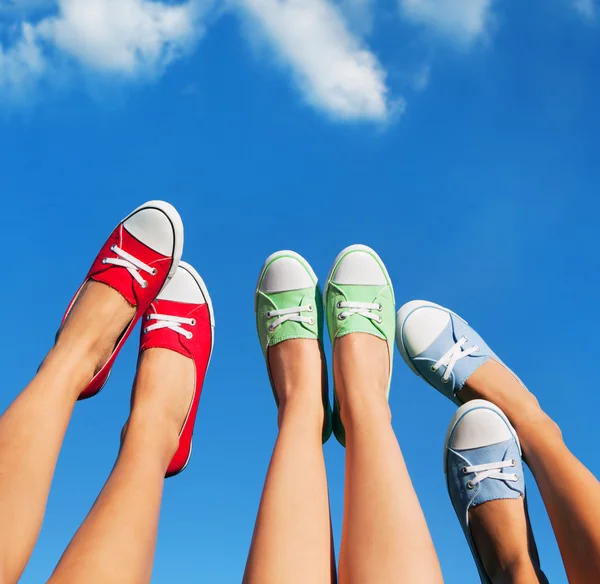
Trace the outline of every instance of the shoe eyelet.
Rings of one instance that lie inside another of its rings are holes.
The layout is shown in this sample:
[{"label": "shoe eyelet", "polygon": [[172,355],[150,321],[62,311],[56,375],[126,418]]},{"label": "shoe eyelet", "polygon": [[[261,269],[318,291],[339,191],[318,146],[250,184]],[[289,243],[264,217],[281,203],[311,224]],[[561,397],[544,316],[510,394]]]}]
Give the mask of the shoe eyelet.
[{"label": "shoe eyelet", "polygon": [[516,460],[512,459],[514,460],[511,460],[511,466],[514,467],[516,466]]},{"label": "shoe eyelet", "polygon": [[265,313],[265,317],[268,319],[272,318],[271,317],[271,313],[272,312],[268,311]]},{"label": "shoe eyelet", "polygon": [[193,317],[190,321],[190,326],[195,326],[196,324],[196,319],[194,318]]},{"label": "shoe eyelet", "polygon": [[114,252],[116,249],[116,245],[114,244],[112,244],[110,249]]},{"label": "shoe eyelet", "polygon": [[150,271],[151,275],[155,276],[158,272],[157,268],[152,268],[151,273]]},{"label": "shoe eyelet", "polygon": [[270,332],[274,332],[275,329],[276,328],[271,325],[268,326],[268,331]]},{"label": "shoe eyelet", "polygon": [[474,487],[474,483],[473,485],[472,481],[468,481],[467,484],[467,488],[469,489],[473,489]]},{"label": "shoe eyelet", "polygon": [[336,304],[336,308],[340,309],[342,308],[341,303],[342,305],[341,301],[338,301]]},{"label": "shoe eyelet", "polygon": [[342,314],[339,314],[338,317],[339,320],[345,320],[346,317]]},{"label": "shoe eyelet", "polygon": [[462,467],[462,469],[461,470],[463,474],[467,474],[467,467]]},{"label": "shoe eyelet", "polygon": [[309,304],[307,308],[308,312],[313,312],[314,308],[312,304]]},{"label": "shoe eyelet", "polygon": [[102,263],[102,264],[106,264],[107,262],[107,258],[103,258]]},{"label": "shoe eyelet", "polygon": [[147,315],[146,318],[147,321],[149,321],[153,318],[152,317],[151,315]]},{"label": "shoe eyelet", "polygon": [[314,318],[309,318],[311,319],[307,322],[311,325],[314,325],[315,323],[315,322]]},{"label": "shoe eyelet", "polygon": [[380,316],[377,321],[379,324],[382,324],[383,320]]},{"label": "shoe eyelet", "polygon": [[449,383],[449,379],[444,379],[444,377],[442,377],[441,380],[442,383],[445,384]]},{"label": "shoe eyelet", "polygon": [[148,332],[148,328],[144,328],[143,331],[144,334],[147,334]]},{"label": "shoe eyelet", "polygon": [[148,282],[144,280],[143,280],[141,284],[140,284],[143,289],[144,287],[144,289],[148,287]]},{"label": "shoe eyelet", "polygon": [[379,304],[379,306],[377,310],[380,312],[384,311],[383,310],[383,305],[381,304]]},{"label": "shoe eyelet", "polygon": [[474,352],[478,353],[479,351],[480,353],[480,348],[477,344],[474,348]]},{"label": "shoe eyelet", "polygon": [[191,332],[189,332],[186,336],[188,340],[191,340],[193,337],[193,333]]}]

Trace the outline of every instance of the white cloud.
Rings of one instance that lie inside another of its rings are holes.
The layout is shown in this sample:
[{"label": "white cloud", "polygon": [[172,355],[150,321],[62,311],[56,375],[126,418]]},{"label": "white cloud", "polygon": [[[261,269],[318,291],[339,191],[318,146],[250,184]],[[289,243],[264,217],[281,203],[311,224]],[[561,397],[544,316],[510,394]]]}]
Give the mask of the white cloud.
[{"label": "white cloud", "polygon": [[238,0],[238,5],[248,13],[283,61],[289,65],[300,88],[308,102],[335,117],[343,119],[360,119],[385,120],[390,116],[391,110],[385,72],[377,58],[349,29],[339,9],[326,0]]},{"label": "white cloud", "polygon": [[385,69],[360,37],[370,29],[374,0],[7,0],[0,5],[0,82],[0,100],[23,101],[37,86],[58,84],[73,73],[74,65],[82,71],[131,80],[157,76],[171,63],[189,50],[203,33],[206,11],[218,2],[233,2],[267,41],[281,61],[290,69],[301,92],[308,103],[335,118],[387,121],[393,113],[400,112],[403,101],[390,101]]},{"label": "white cloud", "polygon": [[[188,50],[203,31],[200,20],[202,14],[200,0],[189,0],[185,3],[176,5],[148,0],[60,0],[56,3],[51,0],[16,0],[10,5],[5,5],[5,17],[9,9],[21,13],[46,8],[45,14],[36,21],[31,17],[16,28],[7,47],[0,46],[0,98],[19,98],[54,71],[53,65],[66,57],[90,70],[105,74],[117,74],[130,78],[159,74],[165,66]],[[47,10],[53,10],[54,14],[48,15]]]},{"label": "white cloud", "polygon": [[399,0],[402,14],[410,21],[427,26],[442,35],[462,44],[469,44],[485,34],[490,20],[492,4],[493,0]]},{"label": "white cloud", "polygon": [[57,48],[71,55],[87,66],[99,71],[120,73],[131,76],[140,73],[159,70],[187,49],[195,41],[196,33],[192,4],[173,5],[145,0],[60,0],[60,12],[57,17],[44,19],[37,27],[41,36]]},{"label": "white cloud", "polygon": [[595,0],[573,0],[573,5],[576,11],[586,20],[592,22],[596,20],[597,14],[597,8]]}]

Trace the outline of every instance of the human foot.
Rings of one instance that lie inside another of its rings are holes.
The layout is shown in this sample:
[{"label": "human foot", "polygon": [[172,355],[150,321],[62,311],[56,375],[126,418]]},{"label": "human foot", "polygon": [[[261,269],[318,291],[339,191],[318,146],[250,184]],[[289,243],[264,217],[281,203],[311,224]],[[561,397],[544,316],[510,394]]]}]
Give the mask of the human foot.
[{"label": "human foot", "polygon": [[140,358],[137,377],[132,400],[132,417],[152,419],[159,418],[168,426],[167,431],[176,438],[176,445],[166,472],[167,478],[183,471],[191,458],[193,431],[204,380],[214,345],[214,314],[210,297],[203,281],[193,267],[184,262],[180,262],[178,269],[170,282],[152,303],[144,315],[140,343]]},{"label": "human foot", "polygon": [[56,348],[68,353],[71,346],[90,345],[97,357],[92,380],[80,394],[79,399],[89,398],[98,393],[106,383],[115,358],[137,322],[152,301],[174,274],[180,259],[183,243],[183,226],[179,215],[173,206],[163,201],[151,201],[137,208],[117,226],[99,252],[82,285],[71,302],[65,314],[57,337]]},{"label": "human foot", "polygon": [[338,439],[342,445],[346,445],[346,430],[355,424],[362,424],[367,416],[376,415],[379,420],[392,420],[388,400],[390,373],[389,350],[386,341],[366,333],[356,333],[343,336],[336,340],[333,355],[333,362],[336,398],[336,426]]},{"label": "human foot", "polygon": [[[325,290],[326,317],[336,365],[336,387],[334,391],[335,400],[333,418],[333,427],[336,437],[341,444],[345,446],[345,432],[340,409],[340,397],[337,386],[338,380],[346,387],[343,373],[351,370],[342,364],[347,359],[356,364],[356,359],[367,358],[365,367],[352,367],[352,371],[359,376],[361,371],[368,378],[363,385],[371,387],[376,384],[378,368],[375,363],[381,363],[384,376],[388,373],[383,386],[387,399],[391,382],[395,325],[395,304],[392,284],[384,264],[377,254],[370,248],[360,245],[353,245],[343,250],[336,259],[328,277]],[[357,336],[341,343],[342,339],[348,335]],[[358,380],[354,379],[353,386],[359,387]],[[364,338],[366,334],[374,338]],[[383,359],[376,359],[378,354]]]},{"label": "human foot", "polygon": [[62,366],[71,372],[68,376],[78,381],[73,387],[77,398],[95,375],[99,372],[110,357],[123,331],[135,316],[135,309],[117,291],[102,283],[89,280],[84,284],[77,299],[60,329],[54,345],[40,368],[50,364]]},{"label": "human foot", "polygon": [[470,547],[483,584],[503,582],[535,583],[547,581],[539,566],[539,558],[528,520],[523,470],[519,440],[514,429],[502,411],[491,403],[483,400],[474,400],[458,409],[449,426],[444,449],[444,470],[451,500]]},{"label": "human foot", "polygon": [[257,330],[264,356],[273,393],[281,415],[283,408],[292,400],[302,399],[306,404],[321,404],[323,421],[322,440],[326,441],[331,433],[331,412],[327,388],[327,374],[322,342],[323,334],[323,312],[321,295],[314,272],[306,260],[293,251],[279,251],[268,257],[260,273],[255,295],[255,306]]}]

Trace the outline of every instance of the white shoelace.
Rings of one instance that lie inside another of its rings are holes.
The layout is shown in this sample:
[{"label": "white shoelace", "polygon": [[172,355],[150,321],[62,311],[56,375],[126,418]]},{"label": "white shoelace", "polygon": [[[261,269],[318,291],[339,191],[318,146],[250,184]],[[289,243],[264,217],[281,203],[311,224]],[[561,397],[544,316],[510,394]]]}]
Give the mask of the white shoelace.
[{"label": "white shoelace", "polygon": [[383,319],[379,316],[372,313],[371,311],[375,310],[381,312],[384,307],[380,304],[361,302],[340,301],[336,305],[338,309],[347,309],[338,315],[339,320],[344,320],[349,317],[355,315],[359,315],[381,324]]},{"label": "white shoelace", "polygon": [[434,373],[442,366],[446,367],[442,380],[443,383],[447,383],[457,362],[461,359],[479,352],[480,348],[476,345],[467,349],[463,349],[463,347],[467,341],[467,337],[462,337],[457,343],[433,365],[432,364],[431,369]]},{"label": "white shoelace", "polygon": [[149,266],[116,245],[111,245],[111,251],[120,257],[117,258],[104,258],[101,263],[114,265],[126,268],[135,280],[139,283],[142,288],[147,288],[148,282],[139,274],[140,270],[152,275],[156,275],[157,269]]},{"label": "white shoelace", "polygon": [[285,322],[290,321],[303,323],[307,323],[313,325],[315,321],[313,317],[302,316],[302,312],[313,312],[315,307],[311,304],[301,306],[269,311],[265,315],[268,320],[277,317],[268,327],[270,332],[274,332],[279,326]]},{"label": "white shoelace", "polygon": [[505,474],[500,472],[502,469],[516,466],[516,461],[514,460],[470,466],[466,466],[461,469],[464,474],[474,473],[475,477],[467,482],[467,486],[470,490],[478,484],[487,479],[494,479],[515,482],[519,479],[517,474]]},{"label": "white shoelace", "polygon": [[148,320],[155,320],[155,323],[148,326],[144,329],[144,333],[147,333],[156,330],[167,328],[175,332],[184,336],[189,340],[193,337],[193,333],[179,325],[185,324],[191,326],[195,326],[196,322],[195,318],[188,318],[158,314],[150,314],[145,318]]}]

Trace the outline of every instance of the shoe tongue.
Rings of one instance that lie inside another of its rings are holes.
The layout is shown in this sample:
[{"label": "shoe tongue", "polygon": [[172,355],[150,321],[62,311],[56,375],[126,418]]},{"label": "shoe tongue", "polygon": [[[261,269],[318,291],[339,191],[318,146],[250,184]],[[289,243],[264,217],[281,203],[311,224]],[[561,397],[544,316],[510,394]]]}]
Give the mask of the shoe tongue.
[{"label": "shoe tongue", "polygon": [[[473,501],[471,507],[475,507],[491,500],[512,499],[517,499],[525,495],[524,481],[522,465],[518,462],[515,468],[510,467],[497,471],[503,474],[518,474],[518,480],[514,482],[488,478],[481,482],[481,487]],[[520,454],[517,446],[514,441],[508,441],[488,447],[490,449],[485,455],[480,458],[471,454],[467,457],[472,465],[484,464],[487,462],[493,462],[513,459],[520,462]],[[482,448],[480,453],[488,449]]]},{"label": "shoe tongue", "polygon": [[[449,478],[456,487],[451,496],[460,498],[465,508],[472,508],[491,500],[508,499],[516,499],[525,495],[523,472],[519,450],[516,442],[512,439],[500,443],[466,450],[450,450],[448,457],[449,466],[448,471]],[[477,466],[491,463],[506,461],[512,459],[517,460],[517,466],[500,469],[496,472],[509,475],[518,474],[518,480],[513,482],[491,478],[487,478],[478,483],[475,491],[465,488],[465,482],[476,475],[463,475],[461,469],[465,466]]]},{"label": "shoe tongue", "polygon": [[295,290],[271,294],[269,296],[271,306],[264,310],[279,310],[287,308],[306,306],[313,305],[313,312],[303,312],[302,316],[312,317],[316,323],[312,325],[307,323],[288,320],[279,325],[270,338],[269,347],[286,340],[295,339],[313,339],[317,338],[316,332],[317,310],[315,299],[314,289],[310,288],[305,289]]},{"label": "shoe tongue", "polygon": [[385,340],[385,336],[377,322],[363,316],[357,314],[346,318],[343,325],[339,328],[336,336],[339,337],[349,334],[356,333],[361,333],[370,334]]},{"label": "shoe tongue", "polygon": [[[338,290],[333,299],[335,304],[346,301],[351,302],[360,302],[377,304],[380,296],[386,289],[380,286],[350,285],[338,286]],[[381,325],[375,320],[371,319],[360,314],[353,314],[342,320],[337,329],[336,337],[340,337],[348,334],[357,333],[361,333],[370,334],[382,339],[387,340]],[[379,313],[373,312],[374,316]]]}]

